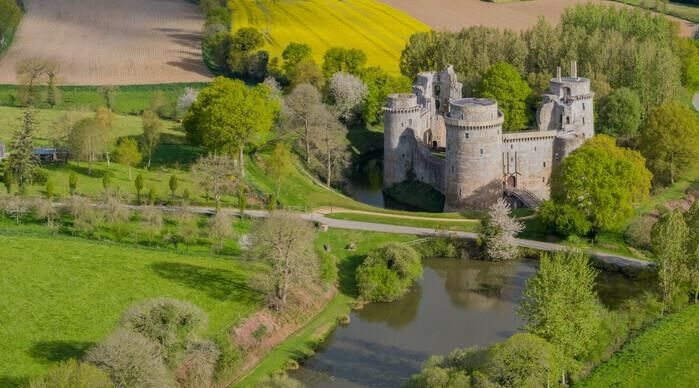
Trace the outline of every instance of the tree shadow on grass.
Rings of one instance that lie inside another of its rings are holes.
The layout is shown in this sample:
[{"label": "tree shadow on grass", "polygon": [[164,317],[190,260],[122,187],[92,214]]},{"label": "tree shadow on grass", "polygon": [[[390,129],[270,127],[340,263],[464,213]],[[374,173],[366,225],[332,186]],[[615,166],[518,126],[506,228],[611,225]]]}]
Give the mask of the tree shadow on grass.
[{"label": "tree shadow on grass", "polygon": [[29,378],[25,376],[10,376],[2,375],[0,378],[0,387],[10,388],[14,388],[25,387],[29,384]]},{"label": "tree shadow on grass", "polygon": [[183,144],[160,144],[154,151],[152,163],[155,165],[170,167],[180,167],[187,166],[195,162],[204,153],[201,148]]},{"label": "tree shadow on grass", "polygon": [[254,303],[259,301],[260,296],[258,292],[251,288],[246,284],[247,279],[241,274],[229,270],[208,268],[189,264],[165,262],[156,262],[151,265],[151,269],[159,276],[166,279],[177,282],[190,288],[204,292],[211,297],[220,300],[233,300],[248,303]]},{"label": "tree shadow on grass", "polygon": [[29,351],[30,356],[40,362],[55,362],[64,361],[73,358],[79,358],[91,347],[95,345],[95,342],[73,341],[44,341],[35,343]]},{"label": "tree shadow on grass", "polygon": [[361,255],[352,255],[341,261],[338,264],[339,289],[343,294],[354,297],[358,296],[358,291],[355,278],[357,268],[363,261],[365,256]]}]

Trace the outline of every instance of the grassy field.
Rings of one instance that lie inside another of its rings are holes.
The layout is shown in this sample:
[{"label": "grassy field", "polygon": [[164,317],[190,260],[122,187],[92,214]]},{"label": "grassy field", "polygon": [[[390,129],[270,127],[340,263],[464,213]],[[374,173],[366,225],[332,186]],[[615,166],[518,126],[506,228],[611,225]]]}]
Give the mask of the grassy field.
[{"label": "grassy field", "polygon": [[[330,230],[326,233],[319,234],[316,243],[317,251],[322,252],[323,243],[328,245],[332,248],[332,253],[321,253],[325,255],[331,255],[337,263],[339,291],[323,312],[316,316],[304,327],[267,355],[255,369],[236,385],[240,387],[255,387],[261,379],[282,368],[289,359],[298,359],[300,355],[310,356],[322,341],[336,325],[338,318],[349,313],[351,302],[358,296],[354,279],[356,269],[365,255],[381,244],[391,241],[406,242],[417,239],[415,236],[400,235],[353,231]],[[358,248],[354,251],[350,251],[343,248],[352,241]]]},{"label": "grassy field", "polygon": [[[176,83],[172,84],[142,85],[131,85],[119,86],[113,94],[114,98],[113,113],[132,115],[139,114],[150,106],[150,101],[156,93],[161,92],[169,109],[174,109],[177,98],[183,94],[185,88],[190,87],[196,89],[202,89],[208,83]],[[59,110],[94,110],[99,107],[106,105],[103,95],[96,86],[60,86],[60,101],[54,109]],[[17,85],[0,85],[0,106],[20,107],[17,97]],[[42,97],[37,107],[42,108],[50,108]],[[39,87],[39,96],[46,96],[46,87]]]},{"label": "grassy field", "polygon": [[699,6],[684,3],[672,2],[673,1],[668,2],[664,9],[662,4],[659,9],[655,6],[662,2],[639,0],[614,0],[614,1],[651,10],[670,15],[696,23],[699,23]]},{"label": "grassy field", "polygon": [[618,387],[651,388],[659,387],[670,388],[679,388],[695,386],[699,378],[699,369],[696,367],[699,361],[699,306],[695,305],[686,309],[679,313],[669,316],[652,326],[630,342],[608,361],[594,371],[588,379],[574,386],[586,388]]},{"label": "grassy field", "polygon": [[81,355],[86,349],[102,339],[114,328],[125,308],[133,303],[150,297],[167,296],[189,301],[204,309],[210,318],[207,336],[220,333],[260,306],[260,297],[246,286],[246,279],[257,267],[252,262],[230,258],[220,258],[210,255],[176,253],[171,250],[149,249],[133,246],[105,243],[38,233],[24,235],[16,233],[24,227],[13,227],[9,235],[5,229],[0,234],[3,253],[0,257],[0,296],[0,341],[4,345],[0,356],[0,386],[16,386],[26,382],[27,378],[42,374],[50,365],[58,361]]},{"label": "grassy field", "polygon": [[283,50],[290,42],[306,43],[312,47],[315,59],[318,63],[322,63],[322,57],[327,49],[334,46],[362,49],[367,55],[369,65],[380,66],[391,72],[398,73],[398,59],[410,35],[419,31],[427,31],[429,27],[404,13],[375,0],[354,0],[338,1],[316,0],[233,0],[228,3],[232,10],[234,29],[253,25],[265,34],[267,43],[266,48],[273,57],[280,57]]},{"label": "grassy field", "polygon": [[414,227],[418,227],[436,229],[447,231],[455,231],[478,232],[480,227],[480,221],[439,221],[411,219],[356,213],[343,213],[339,212],[328,215],[329,218],[363,222],[367,222]]}]

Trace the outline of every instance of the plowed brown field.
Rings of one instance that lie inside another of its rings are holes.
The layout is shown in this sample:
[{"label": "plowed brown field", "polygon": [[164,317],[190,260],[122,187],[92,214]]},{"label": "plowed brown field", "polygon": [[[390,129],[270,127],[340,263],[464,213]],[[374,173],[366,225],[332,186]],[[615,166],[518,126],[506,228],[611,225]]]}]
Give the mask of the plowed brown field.
[{"label": "plowed brown field", "polygon": [[[618,4],[613,2],[597,0],[536,0],[506,3],[492,3],[479,0],[380,0],[383,2],[407,13],[437,30],[458,30],[464,27],[476,25],[482,25],[492,27],[508,28],[517,31],[525,30],[534,24],[539,16],[543,16],[552,24],[558,23],[560,16],[565,8],[579,3],[595,3]],[[682,34],[690,37],[697,26],[681,19],[670,18],[680,23]]]},{"label": "plowed brown field", "polygon": [[16,39],[7,54],[0,58],[0,83],[16,83],[15,67],[17,63],[27,56],[53,57],[61,66],[59,77],[63,84],[113,85],[208,81],[211,75],[201,60],[200,47],[201,31],[203,19],[195,5],[185,0],[24,0],[27,11],[20,26]]}]

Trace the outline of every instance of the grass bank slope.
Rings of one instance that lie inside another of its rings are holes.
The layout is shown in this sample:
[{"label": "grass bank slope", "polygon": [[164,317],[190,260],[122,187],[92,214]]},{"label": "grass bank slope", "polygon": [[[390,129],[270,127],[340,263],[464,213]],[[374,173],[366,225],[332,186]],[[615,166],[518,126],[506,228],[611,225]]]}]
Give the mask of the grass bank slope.
[{"label": "grass bank slope", "polygon": [[219,333],[259,307],[259,296],[245,285],[245,281],[254,270],[252,263],[229,258],[225,259],[212,256],[182,254],[166,250],[147,249],[117,244],[108,244],[57,236],[16,234],[17,227],[10,230],[0,230],[0,244],[3,248],[0,264],[0,339],[3,349],[0,353],[0,387],[23,385],[28,378],[42,374],[50,365],[62,360],[81,355],[88,348],[110,333],[119,320],[122,313],[130,304],[147,298],[163,296],[189,301],[204,309],[209,317],[209,334]]},{"label": "grass bank slope", "polygon": [[233,0],[229,2],[233,13],[233,25],[235,29],[253,25],[266,35],[267,47],[273,57],[280,57],[283,50],[289,42],[308,43],[313,49],[314,57],[318,63],[322,63],[322,57],[327,49],[334,46],[362,49],[368,56],[369,65],[380,66],[386,70],[397,73],[400,54],[411,34],[430,29],[426,25],[400,11],[374,0],[348,0],[344,1],[322,0]]},{"label": "grass bank slope", "polygon": [[667,317],[648,329],[628,344],[608,361],[596,369],[590,377],[576,386],[588,388],[607,387],[646,387],[651,388],[658,387],[675,388],[695,386],[699,380],[699,370],[696,366],[699,362],[699,306],[692,306],[679,313]]}]

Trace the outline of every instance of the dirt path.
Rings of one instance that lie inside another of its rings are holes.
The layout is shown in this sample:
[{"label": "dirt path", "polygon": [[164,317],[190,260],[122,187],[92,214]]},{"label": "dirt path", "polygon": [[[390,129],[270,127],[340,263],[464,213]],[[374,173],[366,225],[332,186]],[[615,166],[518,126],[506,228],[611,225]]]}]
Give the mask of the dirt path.
[{"label": "dirt path", "polygon": [[144,84],[207,81],[212,77],[201,60],[200,49],[201,32],[203,18],[195,5],[186,0],[24,0],[27,12],[23,19],[14,42],[7,54],[0,59],[0,83],[16,83],[15,67],[24,57],[35,56],[54,58],[61,64],[60,81],[65,84],[117,85],[122,84]]},{"label": "dirt path", "polygon": [[[539,16],[544,16],[550,23],[555,24],[559,22],[560,16],[565,8],[577,4],[592,2],[620,5],[609,1],[595,0],[536,0],[497,4],[479,0],[379,0],[405,12],[438,30],[458,30],[464,27],[476,25],[482,25],[492,27],[508,28],[517,31],[525,30],[534,24]],[[691,37],[697,26],[687,21],[670,17],[680,23],[682,34]]]}]

